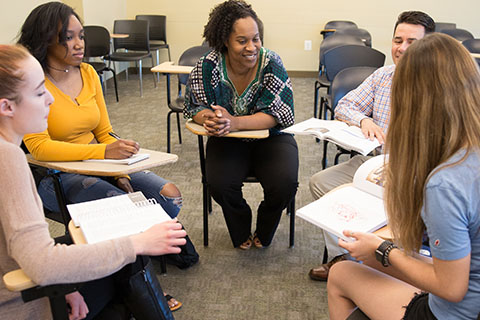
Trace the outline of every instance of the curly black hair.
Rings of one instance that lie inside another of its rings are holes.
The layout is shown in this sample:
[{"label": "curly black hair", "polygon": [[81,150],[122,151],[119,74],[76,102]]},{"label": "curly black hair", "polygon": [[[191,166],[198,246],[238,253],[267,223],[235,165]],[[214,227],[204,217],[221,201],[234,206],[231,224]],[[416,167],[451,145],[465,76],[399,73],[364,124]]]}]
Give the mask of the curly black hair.
[{"label": "curly black hair", "polygon": [[250,17],[256,21],[260,36],[261,41],[263,42],[263,24],[251,6],[242,0],[228,0],[214,7],[210,13],[208,21],[204,28],[203,36],[210,46],[215,50],[224,53],[228,50],[225,45],[232,31],[234,23],[239,19]]},{"label": "curly black hair", "polygon": [[[47,51],[52,42],[58,34],[59,43],[67,48],[66,41],[66,34],[70,17],[73,15],[81,22],[80,18],[71,7],[60,2],[55,1],[42,4],[35,8],[26,19],[20,31],[18,43],[26,47],[30,52],[40,63],[43,69],[47,71]],[[60,23],[60,30],[58,33],[58,27]]]}]

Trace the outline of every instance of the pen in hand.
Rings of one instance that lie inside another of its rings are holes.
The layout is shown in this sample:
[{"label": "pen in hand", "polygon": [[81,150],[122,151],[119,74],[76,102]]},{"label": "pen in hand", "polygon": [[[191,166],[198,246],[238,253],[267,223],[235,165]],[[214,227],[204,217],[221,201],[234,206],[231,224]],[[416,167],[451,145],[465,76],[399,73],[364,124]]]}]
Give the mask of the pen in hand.
[{"label": "pen in hand", "polygon": [[108,134],[114,138],[118,140],[122,139],[121,138],[120,136],[113,132],[109,132]]}]

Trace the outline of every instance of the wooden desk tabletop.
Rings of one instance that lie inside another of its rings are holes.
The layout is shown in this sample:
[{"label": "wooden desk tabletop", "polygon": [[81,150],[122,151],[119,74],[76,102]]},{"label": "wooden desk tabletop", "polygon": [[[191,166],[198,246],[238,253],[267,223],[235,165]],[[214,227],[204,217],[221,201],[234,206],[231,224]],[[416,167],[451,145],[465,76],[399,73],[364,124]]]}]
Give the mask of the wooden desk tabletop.
[{"label": "wooden desk tabletop", "polygon": [[7,273],[3,276],[3,281],[5,285],[5,286],[8,290],[16,292],[31,288],[37,285],[37,284],[32,281],[23,271],[22,269],[16,269],[18,270],[14,270]]},{"label": "wooden desk tabletop", "polygon": [[475,58],[476,58],[480,59],[480,53],[471,53],[471,55]]},{"label": "wooden desk tabletop", "polygon": [[[260,139],[267,138],[269,135],[269,130],[265,129],[263,130],[253,130],[233,132],[226,135],[226,137],[239,138],[245,138]],[[186,128],[196,135],[200,135],[204,136],[208,135],[204,127],[196,123],[192,120],[191,119],[186,122]]]},{"label": "wooden desk tabletop", "polygon": [[68,225],[68,229],[70,233],[72,239],[74,243],[74,244],[78,245],[79,244],[87,244],[87,243],[83,234],[80,228],[81,227],[76,227],[71,219]]},{"label": "wooden desk tabletop", "polygon": [[151,67],[151,72],[165,73],[174,74],[190,74],[194,67],[190,66],[184,66],[176,65],[171,61],[166,61],[152,68]]},{"label": "wooden desk tabletop", "polygon": [[114,33],[110,34],[110,36],[112,39],[116,39],[114,38],[119,39],[128,38],[129,36],[129,34],[121,34],[117,33]]},{"label": "wooden desk tabletop", "polygon": [[141,148],[139,152],[142,153],[146,153],[151,154],[149,158],[130,165],[109,163],[77,161],[61,162],[47,162],[35,160],[29,153],[27,156],[27,161],[31,164],[41,166],[47,168],[69,173],[86,174],[100,176],[116,176],[129,174],[140,171],[149,169],[167,164],[176,162],[179,159],[177,155]]}]

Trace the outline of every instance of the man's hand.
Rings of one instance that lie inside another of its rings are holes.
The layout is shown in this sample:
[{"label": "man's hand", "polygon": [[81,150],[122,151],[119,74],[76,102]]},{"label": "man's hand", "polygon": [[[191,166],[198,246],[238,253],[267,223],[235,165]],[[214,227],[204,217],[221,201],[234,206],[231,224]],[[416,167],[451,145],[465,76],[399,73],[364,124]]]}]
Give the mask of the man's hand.
[{"label": "man's hand", "polygon": [[382,129],[382,128],[375,124],[371,118],[363,118],[360,123],[360,127],[365,137],[371,140],[372,140],[376,137],[380,144],[384,144],[385,140],[385,135]]},{"label": "man's hand", "polygon": [[77,291],[76,291],[69,294],[65,295],[65,299],[69,307],[69,320],[75,320],[82,319],[86,318],[86,317],[88,313],[89,312],[88,307],[85,302],[82,295]]}]

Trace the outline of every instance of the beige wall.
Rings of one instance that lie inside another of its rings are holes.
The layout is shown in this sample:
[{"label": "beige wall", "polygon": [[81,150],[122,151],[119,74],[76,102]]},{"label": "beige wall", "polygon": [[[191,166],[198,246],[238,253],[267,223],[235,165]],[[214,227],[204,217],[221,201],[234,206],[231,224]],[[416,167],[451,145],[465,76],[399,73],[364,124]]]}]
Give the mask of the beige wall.
[{"label": "beige wall", "polygon": [[[316,71],[318,66],[318,50],[322,39],[319,33],[327,21],[337,19],[353,20],[362,28],[369,30],[373,39],[373,47],[387,54],[387,63],[391,63],[390,44],[394,23],[398,14],[405,10],[421,10],[429,13],[436,21],[457,22],[457,26],[468,30],[480,39],[480,25],[477,17],[480,10],[480,1],[476,0],[449,1],[445,0],[407,0],[401,1],[369,0],[363,1],[339,0],[334,3],[324,0],[303,0],[289,1],[267,0],[249,0],[265,25],[265,46],[280,54],[288,70],[303,71]],[[167,14],[167,37],[171,48],[173,60],[177,60],[180,54],[189,47],[200,44],[202,40],[201,35],[211,9],[216,4],[222,2],[217,0],[186,0],[180,1],[162,0],[63,0],[77,7],[83,6],[84,24],[96,24],[103,25],[112,31],[114,19],[134,18],[136,14]],[[10,1],[0,13],[2,24],[0,31],[0,43],[11,43],[28,13],[37,5],[47,1],[31,0]],[[304,40],[312,40],[312,51],[304,51]],[[162,59],[166,59],[166,53],[162,52]]]},{"label": "beige wall", "polygon": [[[361,28],[367,29],[372,35],[373,46],[387,55],[387,63],[391,63],[390,50],[391,39],[394,23],[399,13],[405,10],[421,10],[427,12],[437,21],[456,22],[458,27],[467,29],[480,39],[480,25],[478,21],[478,13],[480,9],[480,1],[474,0],[451,1],[443,0],[410,0],[398,1],[370,0],[362,1],[340,0],[334,2],[323,0],[303,0],[289,1],[267,0],[247,0],[254,8],[265,25],[265,46],[279,53],[283,60],[287,70],[308,71],[318,70],[318,50],[322,39],[319,32],[327,21],[338,19],[354,20]],[[185,49],[202,42],[201,35],[210,10],[214,5],[223,1],[207,0],[185,0],[181,1],[163,0],[127,0],[127,16],[132,18],[137,14],[162,14],[167,15],[167,35],[172,51],[172,59],[176,60]],[[312,51],[304,51],[304,40],[313,40]]]}]

